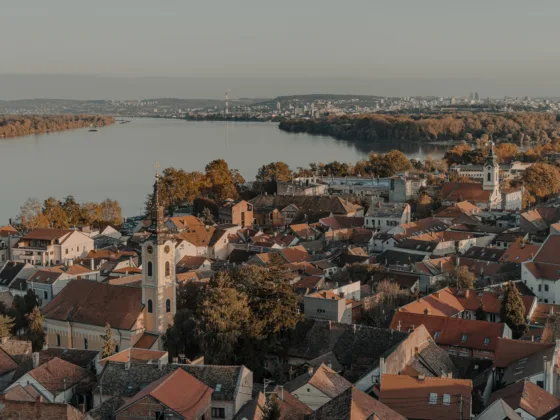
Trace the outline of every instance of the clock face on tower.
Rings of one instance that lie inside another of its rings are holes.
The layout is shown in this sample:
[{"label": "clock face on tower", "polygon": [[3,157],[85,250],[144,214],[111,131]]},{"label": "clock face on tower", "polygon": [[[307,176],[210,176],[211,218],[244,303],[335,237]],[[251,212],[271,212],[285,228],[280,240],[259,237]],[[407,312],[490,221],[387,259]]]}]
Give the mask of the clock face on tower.
[{"label": "clock face on tower", "polygon": [[148,254],[152,254],[154,249],[153,250],[153,246],[149,245],[147,248],[147,250]]},{"label": "clock face on tower", "polygon": [[164,251],[167,255],[170,251],[170,246],[168,245],[167,244],[164,248]]}]

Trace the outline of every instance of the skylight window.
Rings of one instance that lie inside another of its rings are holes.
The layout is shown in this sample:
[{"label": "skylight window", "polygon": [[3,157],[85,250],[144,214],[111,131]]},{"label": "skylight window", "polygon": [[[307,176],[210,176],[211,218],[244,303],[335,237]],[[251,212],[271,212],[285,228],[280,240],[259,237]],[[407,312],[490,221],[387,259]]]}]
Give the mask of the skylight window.
[{"label": "skylight window", "polygon": [[440,331],[436,331],[434,334],[434,339],[436,340],[438,339],[440,335]]},{"label": "skylight window", "polygon": [[487,337],[484,339],[484,345],[489,345],[490,341],[490,339],[491,338]]},{"label": "skylight window", "polygon": [[215,390],[213,391],[217,392],[220,392],[222,387],[222,384],[216,384]]},{"label": "skylight window", "polygon": [[463,334],[461,340],[462,342],[466,342],[468,337],[468,336],[467,334]]}]

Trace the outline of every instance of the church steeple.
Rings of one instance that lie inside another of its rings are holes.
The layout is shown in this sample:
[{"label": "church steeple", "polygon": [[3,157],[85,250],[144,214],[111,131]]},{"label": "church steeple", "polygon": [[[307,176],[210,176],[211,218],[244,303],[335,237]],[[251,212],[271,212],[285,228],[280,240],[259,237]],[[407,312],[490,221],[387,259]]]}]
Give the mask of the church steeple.
[{"label": "church steeple", "polygon": [[494,167],[498,166],[497,158],[495,154],[494,148],[494,144],[491,140],[490,142],[490,146],[488,154],[486,158],[485,165],[486,166],[490,166]]},{"label": "church steeple", "polygon": [[168,230],[165,224],[164,215],[164,207],[160,204],[159,189],[159,166],[157,162],[154,166],[156,170],[155,175],[155,181],[154,183],[152,200],[150,212],[151,224],[149,228],[149,231],[156,235],[160,234],[167,233]]},{"label": "church steeple", "polygon": [[499,188],[499,167],[494,149],[494,143],[490,141],[490,146],[488,154],[485,161],[483,173],[484,177],[483,182],[483,190],[488,190],[493,191],[496,197],[500,195]]}]

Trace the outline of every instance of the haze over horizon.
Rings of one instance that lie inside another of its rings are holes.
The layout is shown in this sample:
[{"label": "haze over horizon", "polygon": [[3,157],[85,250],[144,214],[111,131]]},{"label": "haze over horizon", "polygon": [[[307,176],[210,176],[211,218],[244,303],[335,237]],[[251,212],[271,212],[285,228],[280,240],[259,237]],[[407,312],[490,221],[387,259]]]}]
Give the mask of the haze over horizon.
[{"label": "haze over horizon", "polygon": [[489,2],[478,0],[461,3],[436,0],[417,2],[396,2],[357,0],[347,3],[325,0],[269,2],[250,0],[239,2],[200,2],[168,0],[164,5],[145,0],[96,1],[85,10],[81,4],[67,0],[53,0],[47,3],[31,0],[24,4],[13,2],[2,7],[3,21],[0,32],[3,41],[0,86],[0,100],[43,98],[79,99],[140,99],[158,97],[201,98],[222,98],[226,89],[232,88],[231,97],[273,97],[281,95],[320,93],[396,96],[462,96],[477,90],[483,96],[559,96],[560,55],[555,53],[560,35],[557,24],[560,13],[560,2],[547,0],[535,4],[518,0]]}]

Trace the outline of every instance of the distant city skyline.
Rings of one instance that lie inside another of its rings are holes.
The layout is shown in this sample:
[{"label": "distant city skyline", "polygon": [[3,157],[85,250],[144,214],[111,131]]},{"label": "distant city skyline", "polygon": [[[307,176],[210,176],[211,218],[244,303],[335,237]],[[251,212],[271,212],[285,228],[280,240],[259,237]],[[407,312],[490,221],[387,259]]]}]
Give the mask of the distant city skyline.
[{"label": "distant city skyline", "polygon": [[505,2],[425,0],[421,2],[395,2],[360,0],[345,3],[332,0],[265,2],[256,0],[205,2],[169,0],[165,4],[144,0],[98,1],[87,5],[67,0],[30,1],[24,3],[12,2],[2,7],[3,23],[0,27],[0,36],[3,40],[0,74],[0,99],[51,97],[86,99],[116,99],[166,96],[219,98],[227,88],[232,88],[232,97],[262,97],[306,93],[341,93],[398,96],[432,95],[437,96],[465,95],[476,90],[483,96],[559,96],[560,55],[556,54],[560,5],[557,1],[544,0],[536,4],[519,0]]}]

